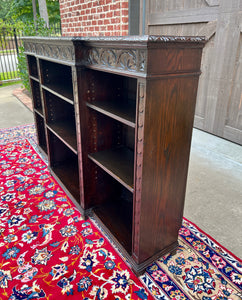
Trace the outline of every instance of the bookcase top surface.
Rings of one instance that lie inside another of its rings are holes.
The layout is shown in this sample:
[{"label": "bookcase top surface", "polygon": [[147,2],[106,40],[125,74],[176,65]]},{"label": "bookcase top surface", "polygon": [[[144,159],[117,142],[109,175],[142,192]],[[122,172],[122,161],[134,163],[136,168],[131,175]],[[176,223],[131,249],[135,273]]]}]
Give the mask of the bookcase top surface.
[{"label": "bookcase top surface", "polygon": [[41,42],[47,41],[56,42],[63,42],[80,43],[91,42],[89,43],[109,42],[114,43],[112,42],[123,43],[121,42],[128,43],[166,43],[190,43],[203,44],[206,42],[206,38],[202,36],[172,36],[160,35],[162,36],[156,35],[135,35],[131,36],[113,36],[106,37],[101,36],[95,37],[40,37],[27,36],[22,38],[24,41]]}]

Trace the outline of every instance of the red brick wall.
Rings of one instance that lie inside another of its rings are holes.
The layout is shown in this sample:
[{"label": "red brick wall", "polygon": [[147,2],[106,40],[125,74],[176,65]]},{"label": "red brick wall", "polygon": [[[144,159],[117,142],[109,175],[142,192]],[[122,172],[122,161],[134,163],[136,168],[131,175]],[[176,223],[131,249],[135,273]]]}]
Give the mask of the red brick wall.
[{"label": "red brick wall", "polygon": [[128,0],[60,0],[60,12],[61,18],[62,32],[63,36],[119,36],[128,35]]}]

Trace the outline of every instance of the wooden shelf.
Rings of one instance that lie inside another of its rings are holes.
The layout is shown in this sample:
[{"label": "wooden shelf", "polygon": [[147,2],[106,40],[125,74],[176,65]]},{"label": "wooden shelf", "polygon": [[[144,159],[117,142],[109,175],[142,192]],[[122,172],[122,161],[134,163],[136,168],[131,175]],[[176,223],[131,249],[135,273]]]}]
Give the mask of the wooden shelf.
[{"label": "wooden shelf", "polygon": [[47,126],[49,130],[50,130],[56,135],[76,154],[77,154],[77,145],[76,132],[72,125],[67,121],[57,121],[59,122],[52,123],[48,123]]},{"label": "wooden shelf", "polygon": [[133,184],[134,162],[134,152],[125,147],[118,147],[120,148],[111,149],[95,153],[89,154],[88,157],[100,167],[124,186],[130,191],[133,192]]},{"label": "wooden shelf", "polygon": [[104,71],[109,72],[113,74],[124,76],[128,76],[131,78],[138,78],[136,77],[144,78],[146,77],[144,73],[142,72],[136,71],[138,72],[129,72],[129,70],[125,70],[125,69],[109,67],[108,65],[93,65],[87,64],[86,67],[88,69],[98,71]]},{"label": "wooden shelf", "polygon": [[39,79],[35,76],[31,75],[30,77],[29,75],[29,78],[39,83]]},{"label": "wooden shelf", "polygon": [[112,199],[111,201],[107,203],[93,209],[94,213],[100,220],[103,224],[112,234],[130,255],[132,252],[132,214],[133,210],[132,206],[132,202],[128,202],[124,200],[122,201],[116,201],[116,199]]},{"label": "wooden shelf", "polygon": [[71,104],[75,104],[74,103],[73,93],[71,89],[65,88],[67,87],[63,84],[64,85],[50,84],[44,84],[46,85],[42,85],[42,88],[61,98]]},{"label": "wooden shelf", "polygon": [[127,102],[123,102],[123,104],[120,100],[119,102],[115,101],[111,102],[111,101],[96,101],[91,103],[87,102],[86,105],[91,108],[114,119],[134,128],[135,128],[135,114],[136,110],[135,103],[131,105],[127,105]]},{"label": "wooden shelf", "polygon": [[34,111],[40,115],[41,117],[45,117],[43,115],[43,109],[41,108],[35,108]]},{"label": "wooden shelf", "polygon": [[38,145],[41,151],[47,156],[47,146],[45,145]]},{"label": "wooden shelf", "polygon": [[43,109],[42,105],[40,89],[40,85],[38,80],[32,78],[34,76],[31,76],[31,79],[30,81],[32,92],[33,106],[36,112],[37,111],[43,118]]},{"label": "wooden shelf", "polygon": [[55,164],[51,166],[52,170],[56,176],[59,180],[67,189],[76,200],[80,199],[79,180],[78,170],[78,166],[77,161],[70,160],[66,160],[61,163]]}]

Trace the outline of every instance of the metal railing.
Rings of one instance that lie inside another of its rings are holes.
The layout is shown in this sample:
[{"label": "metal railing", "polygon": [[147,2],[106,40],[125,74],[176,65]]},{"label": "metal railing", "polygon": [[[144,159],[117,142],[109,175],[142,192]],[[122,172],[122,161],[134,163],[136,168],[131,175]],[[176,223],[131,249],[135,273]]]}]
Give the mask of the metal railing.
[{"label": "metal railing", "polygon": [[51,36],[61,36],[62,34],[61,24],[59,23],[54,23],[56,24],[52,24],[50,27],[52,31]]},{"label": "metal railing", "polygon": [[[18,72],[18,48],[22,45],[21,40],[22,33],[14,29],[0,28],[0,82],[16,81],[20,79]],[[61,27],[59,23],[51,26],[52,32],[51,36],[61,36]]]},{"label": "metal railing", "polygon": [[2,28],[0,31],[0,81],[5,81],[18,80],[19,78],[17,70],[17,63],[18,47],[20,44],[20,37],[17,33],[15,29],[11,30],[5,29],[7,28]]}]

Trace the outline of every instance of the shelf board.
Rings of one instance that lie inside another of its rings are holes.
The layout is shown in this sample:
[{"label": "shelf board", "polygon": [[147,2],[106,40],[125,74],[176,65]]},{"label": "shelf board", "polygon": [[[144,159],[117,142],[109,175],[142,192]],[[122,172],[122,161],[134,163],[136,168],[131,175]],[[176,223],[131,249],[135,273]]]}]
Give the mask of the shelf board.
[{"label": "shelf board", "polygon": [[111,201],[95,208],[93,210],[94,213],[107,229],[111,234],[111,238],[113,234],[113,236],[126,251],[131,255],[132,251],[132,203],[127,203],[122,199],[120,199],[124,201],[116,201],[116,198]]},{"label": "shelf board", "polygon": [[74,104],[74,100],[72,91],[71,90],[71,89],[66,88],[64,84],[62,85],[53,84],[49,85],[45,84],[46,85],[42,85],[42,88],[61,98],[71,104]]},{"label": "shelf board", "polygon": [[119,102],[112,101],[114,102],[108,101],[97,101],[92,103],[86,102],[87,106],[114,119],[119,121],[131,127],[135,128],[135,116],[136,110],[135,105],[131,105],[123,104],[119,101]]},{"label": "shelf board", "polygon": [[38,145],[38,146],[43,153],[47,156],[47,146],[45,145]]},{"label": "shelf board", "polygon": [[52,171],[59,180],[66,188],[75,199],[79,202],[80,196],[79,182],[78,169],[75,162],[71,161],[66,161],[54,166],[51,165],[51,167]]},{"label": "shelf board", "polygon": [[34,75],[30,75],[29,78],[39,83],[39,81],[38,77],[37,77]]},{"label": "shelf board", "polygon": [[111,149],[95,153],[89,154],[88,157],[100,167],[119,182],[130,191],[133,192],[133,184],[134,162],[134,152],[125,147],[118,147],[120,148]]},{"label": "shelf board", "polygon": [[76,154],[77,154],[77,142],[75,129],[73,127],[68,121],[60,121],[56,122],[54,124],[50,123],[47,124],[47,128],[50,130],[59,138]]},{"label": "shelf board", "polygon": [[146,74],[143,72],[131,70],[111,67],[104,66],[102,63],[102,65],[98,65],[86,64],[86,68],[93,70],[104,72],[111,72],[109,73],[120,75],[129,77],[134,78],[140,77],[141,78],[146,78]]},{"label": "shelf board", "polygon": [[39,114],[42,118],[44,118],[43,113],[43,109],[41,108],[35,108],[34,111]]}]

